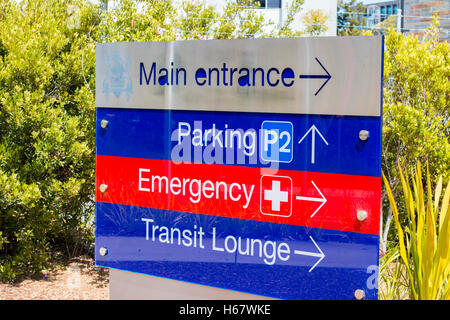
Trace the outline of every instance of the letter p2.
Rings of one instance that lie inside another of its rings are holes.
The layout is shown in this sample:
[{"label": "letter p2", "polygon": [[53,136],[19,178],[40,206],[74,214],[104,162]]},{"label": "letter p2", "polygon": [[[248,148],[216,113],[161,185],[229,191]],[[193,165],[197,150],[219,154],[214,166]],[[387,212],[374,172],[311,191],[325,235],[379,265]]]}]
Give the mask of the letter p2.
[{"label": "letter p2", "polygon": [[291,162],[293,158],[293,126],[291,122],[283,121],[263,121],[261,128],[260,142],[261,150],[261,159],[265,161],[274,162]]}]

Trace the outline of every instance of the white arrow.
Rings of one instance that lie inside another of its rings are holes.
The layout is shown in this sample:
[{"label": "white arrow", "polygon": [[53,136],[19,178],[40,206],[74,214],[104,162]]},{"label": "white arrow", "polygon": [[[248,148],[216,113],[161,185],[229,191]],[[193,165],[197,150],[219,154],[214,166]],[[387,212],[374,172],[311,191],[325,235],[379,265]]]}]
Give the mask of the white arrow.
[{"label": "white arrow", "polygon": [[298,250],[294,250],[294,254],[309,256],[317,257],[319,258],[317,262],[310,268],[309,272],[311,272],[325,257],[325,255],[317,244],[311,236],[310,237],[311,241],[313,242],[317,249],[318,249],[319,253],[314,252],[310,252]]},{"label": "white arrow", "polygon": [[308,197],[300,196],[296,196],[296,199],[299,200],[311,201],[318,202],[322,202],[322,203],[314,212],[310,217],[312,218],[321,208],[327,201],[327,200],[319,189],[314,182],[314,181],[311,180],[311,182],[321,196],[320,198]]},{"label": "white arrow", "polygon": [[308,131],[305,134],[299,141],[298,143],[300,144],[311,131],[312,133],[311,132],[312,138],[312,146],[311,159],[311,163],[315,164],[315,134],[318,133],[319,135],[328,147],[328,143],[326,140],[320,132],[315,125],[312,125]]}]

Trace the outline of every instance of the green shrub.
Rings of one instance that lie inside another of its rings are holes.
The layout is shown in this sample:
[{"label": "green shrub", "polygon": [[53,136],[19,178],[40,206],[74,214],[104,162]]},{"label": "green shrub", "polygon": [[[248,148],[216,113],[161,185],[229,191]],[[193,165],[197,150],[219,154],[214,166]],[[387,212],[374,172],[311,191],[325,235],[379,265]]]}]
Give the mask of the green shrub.
[{"label": "green shrub", "polygon": [[[95,88],[95,48],[97,42],[138,41],[152,41],[209,38],[244,38],[269,35],[261,31],[267,25],[260,13],[243,9],[242,5],[250,5],[251,1],[229,2],[221,14],[199,1],[186,1],[178,8],[170,1],[146,0],[144,10],[138,10],[137,1],[125,0],[117,1],[117,7],[106,12],[86,0],[22,0],[0,0],[0,281],[9,281],[26,274],[37,272],[46,267],[55,252],[62,252],[69,257],[90,249],[93,243],[95,128],[94,96]],[[278,34],[290,35],[289,25],[303,0],[296,0],[289,13],[290,18]]]},{"label": "green shrub", "polygon": [[[450,82],[450,45],[438,42],[438,31],[439,23],[436,17],[430,24],[422,40],[412,35],[407,36],[391,30],[385,38],[384,76],[383,133],[382,165],[395,197],[400,197],[401,185],[401,179],[396,167],[398,162],[409,169],[413,168],[418,161],[429,162],[432,180],[437,180],[438,176],[443,175],[444,179],[450,178],[450,144],[449,140],[450,132],[449,120]],[[383,188],[384,225],[381,244],[382,251],[386,251],[388,242],[397,243],[397,236],[394,228],[389,228],[393,217],[393,213],[386,196],[386,190]],[[407,223],[406,211],[400,209],[399,218],[402,225]]]},{"label": "green shrub", "polygon": [[[251,5],[252,1],[228,1],[222,14],[198,1],[185,1],[177,8],[172,1],[147,0],[144,11],[137,10],[136,1],[126,0],[118,1],[118,8],[104,12],[87,0],[22,0],[0,0],[0,280],[6,281],[44,268],[55,251],[61,251],[70,256],[87,249],[93,242],[92,224],[94,197],[94,138],[95,46],[97,42],[138,41],[154,41],[184,39],[243,38],[275,36],[297,36],[290,27],[301,7],[302,0],[294,0],[287,15],[287,22],[278,28],[263,20],[257,10],[243,10],[241,4]],[[415,163],[417,159],[430,161],[432,179],[442,174],[448,180],[450,173],[449,115],[450,83],[449,44],[437,43],[435,20],[424,42],[391,31],[386,37],[384,105],[383,168],[396,197],[399,193],[400,177],[395,168],[397,160],[406,165]],[[398,237],[388,225],[393,216],[384,191],[385,225],[382,244],[386,245],[389,230],[391,240],[395,243]],[[407,222],[407,214],[400,209],[399,216],[401,225]]]},{"label": "green shrub", "polygon": [[[46,1],[29,0],[18,3],[14,1],[2,1],[0,5],[0,231],[0,280],[7,281],[21,275],[39,271],[46,266],[53,250],[62,250],[69,254],[74,254],[74,248],[82,249],[82,244],[92,240],[92,231],[88,226],[92,216],[94,180],[94,107],[95,41],[90,34],[93,25],[99,24],[98,10],[83,1],[50,0]],[[77,24],[70,23],[73,13],[70,8],[76,8]]]}]

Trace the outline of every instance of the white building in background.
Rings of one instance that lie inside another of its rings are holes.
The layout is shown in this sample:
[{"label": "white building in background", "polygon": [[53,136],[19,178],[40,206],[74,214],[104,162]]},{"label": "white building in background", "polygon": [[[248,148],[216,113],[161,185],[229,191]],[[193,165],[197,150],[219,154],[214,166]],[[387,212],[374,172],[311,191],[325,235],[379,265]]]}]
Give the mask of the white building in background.
[{"label": "white building in background", "polygon": [[[292,29],[298,31],[304,31],[303,16],[312,10],[320,10],[323,15],[326,15],[327,19],[325,24],[328,29],[320,36],[336,36],[337,28],[337,0],[304,0],[304,4],[301,6],[301,10],[292,23]],[[286,20],[289,8],[294,0],[257,0],[260,4],[260,8],[256,9],[262,13],[267,21],[271,21],[278,26]],[[229,1],[240,1],[238,0],[195,0],[203,2],[207,5],[215,6],[220,11]],[[110,8],[114,6],[115,1],[111,0],[108,5]],[[183,0],[174,0],[174,2],[180,2]]]}]

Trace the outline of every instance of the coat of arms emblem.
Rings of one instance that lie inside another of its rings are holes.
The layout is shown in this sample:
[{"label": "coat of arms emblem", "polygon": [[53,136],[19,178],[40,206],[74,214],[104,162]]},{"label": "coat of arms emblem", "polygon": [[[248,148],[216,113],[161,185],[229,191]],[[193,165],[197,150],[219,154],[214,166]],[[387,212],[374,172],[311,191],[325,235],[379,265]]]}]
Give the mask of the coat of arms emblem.
[{"label": "coat of arms emblem", "polygon": [[111,92],[117,99],[124,93],[128,101],[133,91],[132,82],[130,72],[131,62],[130,58],[126,59],[122,59],[122,58],[117,51],[110,56],[106,56],[105,60],[106,72],[104,81],[103,82],[103,92],[108,100]]}]

